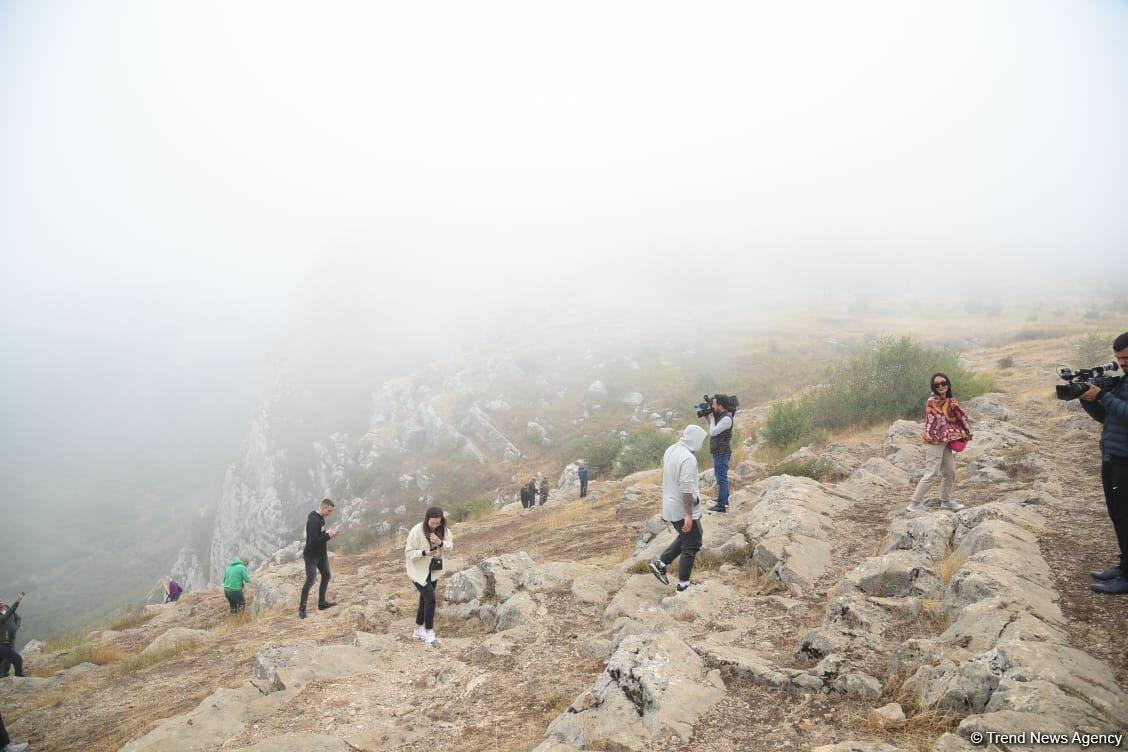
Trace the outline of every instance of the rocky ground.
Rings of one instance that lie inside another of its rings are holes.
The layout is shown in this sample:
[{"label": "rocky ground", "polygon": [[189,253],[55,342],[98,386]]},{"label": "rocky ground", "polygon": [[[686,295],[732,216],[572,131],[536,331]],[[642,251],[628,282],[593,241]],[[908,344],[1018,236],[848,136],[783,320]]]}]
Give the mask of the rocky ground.
[{"label": "rocky ground", "polygon": [[1124,732],[1128,711],[1128,600],[1090,593],[1087,570],[1110,564],[1114,547],[1099,488],[1094,426],[1076,408],[1049,400],[1049,378],[1020,366],[995,378],[1001,393],[967,403],[978,433],[960,462],[962,513],[935,511],[910,519],[903,510],[920,467],[919,428],[913,423],[893,423],[879,441],[842,441],[817,451],[847,476],[835,485],[784,476],[761,478],[762,466],[742,465],[730,514],[704,518],[706,543],[691,591],[676,596],[642,568],[673,535],[653,517],[659,505],[656,471],[594,486],[585,502],[559,494],[544,508],[525,511],[512,507],[455,528],[456,558],[448,560],[435,647],[410,640],[416,592],[405,579],[399,548],[334,559],[333,594],[340,606],[300,622],[293,613],[301,563],[281,562],[256,571],[252,618],[231,621],[220,593],[191,594],[137,626],[88,640],[117,649],[120,659],[50,674],[51,655],[30,657],[41,678],[0,682],[5,718],[15,738],[31,740],[34,749],[143,751],[222,750],[662,750],[803,749],[838,744],[837,749],[971,749],[975,732]]}]

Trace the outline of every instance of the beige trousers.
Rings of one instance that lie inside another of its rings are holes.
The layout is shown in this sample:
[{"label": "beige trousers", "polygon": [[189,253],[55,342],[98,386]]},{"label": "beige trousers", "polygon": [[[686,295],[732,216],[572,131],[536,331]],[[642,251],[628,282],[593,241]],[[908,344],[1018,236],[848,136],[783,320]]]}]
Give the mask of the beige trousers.
[{"label": "beige trousers", "polygon": [[925,459],[925,471],[912,498],[914,504],[921,504],[934,483],[937,475],[941,474],[941,501],[951,501],[955,483],[955,463],[953,451],[945,444],[925,444],[923,448]]}]

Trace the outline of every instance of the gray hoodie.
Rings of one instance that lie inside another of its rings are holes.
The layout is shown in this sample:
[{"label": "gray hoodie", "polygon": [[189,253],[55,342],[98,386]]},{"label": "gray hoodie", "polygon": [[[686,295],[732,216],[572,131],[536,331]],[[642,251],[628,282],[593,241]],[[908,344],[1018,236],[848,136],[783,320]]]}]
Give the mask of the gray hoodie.
[{"label": "gray hoodie", "polygon": [[683,520],[685,516],[683,493],[692,493],[694,501],[692,515],[694,519],[700,519],[698,462],[694,453],[700,449],[706,437],[706,432],[700,425],[689,425],[683,431],[681,439],[666,450],[663,460],[662,505],[662,519],[672,522]]}]

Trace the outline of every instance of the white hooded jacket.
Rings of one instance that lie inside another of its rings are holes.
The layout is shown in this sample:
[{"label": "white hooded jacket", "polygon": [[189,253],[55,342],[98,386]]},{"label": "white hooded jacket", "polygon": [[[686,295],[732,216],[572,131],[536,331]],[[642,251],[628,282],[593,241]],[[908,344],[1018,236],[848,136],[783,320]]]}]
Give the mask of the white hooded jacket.
[{"label": "white hooded jacket", "polygon": [[663,460],[662,505],[662,518],[670,522],[684,521],[685,513],[682,493],[692,493],[694,501],[692,515],[694,519],[700,519],[698,462],[694,453],[700,449],[706,437],[705,429],[697,425],[689,425],[683,431],[681,439],[666,450]]}]

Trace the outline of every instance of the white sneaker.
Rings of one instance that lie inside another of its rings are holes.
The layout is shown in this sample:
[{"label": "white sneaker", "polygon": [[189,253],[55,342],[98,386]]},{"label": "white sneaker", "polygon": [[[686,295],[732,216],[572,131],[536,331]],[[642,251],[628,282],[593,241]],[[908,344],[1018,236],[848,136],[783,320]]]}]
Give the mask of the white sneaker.
[{"label": "white sneaker", "polygon": [[10,743],[3,748],[0,752],[23,752],[28,749],[28,743],[21,743],[17,744],[13,743]]},{"label": "white sneaker", "polygon": [[423,626],[416,626],[412,633],[412,638],[421,640],[425,640],[426,631]]},{"label": "white sneaker", "polygon": [[945,510],[955,511],[959,511],[965,508],[965,505],[954,500],[948,500],[941,503],[941,508]]},{"label": "white sneaker", "polygon": [[424,632],[423,641],[428,644],[435,642],[436,638],[434,630],[427,630]]},{"label": "white sneaker", "polygon": [[908,512],[913,513],[922,513],[927,511],[927,507],[923,504],[910,503],[906,508]]}]

